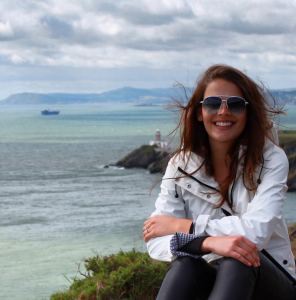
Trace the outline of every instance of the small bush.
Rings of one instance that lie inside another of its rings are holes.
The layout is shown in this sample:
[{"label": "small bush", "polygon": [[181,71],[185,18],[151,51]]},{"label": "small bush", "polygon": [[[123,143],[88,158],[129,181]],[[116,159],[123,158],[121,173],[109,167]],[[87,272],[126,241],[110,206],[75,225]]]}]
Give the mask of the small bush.
[{"label": "small bush", "polygon": [[93,300],[97,299],[102,300],[116,299],[126,300],[130,299],[137,300],[151,300],[155,299],[165,274],[170,264],[156,261],[150,258],[148,254],[136,251],[134,248],[129,252],[120,251],[117,255],[104,256],[106,257],[97,256],[89,259],[85,266],[87,270],[86,278],[79,280],[74,280],[68,291],[56,293],[51,296],[50,300],[72,300],[76,299],[83,300]]}]

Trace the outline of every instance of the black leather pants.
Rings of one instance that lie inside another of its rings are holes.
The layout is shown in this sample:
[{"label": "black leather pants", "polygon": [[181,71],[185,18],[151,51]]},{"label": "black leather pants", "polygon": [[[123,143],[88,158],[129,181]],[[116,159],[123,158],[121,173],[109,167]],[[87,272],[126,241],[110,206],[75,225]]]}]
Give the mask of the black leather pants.
[{"label": "black leather pants", "polygon": [[263,255],[259,253],[261,266],[257,268],[247,266],[235,259],[231,258],[224,258],[218,261],[216,265],[209,265],[203,258],[197,259],[189,257],[178,257],[169,269],[165,277],[156,300],[202,300],[206,299],[213,300],[296,300],[296,290],[286,276]]}]

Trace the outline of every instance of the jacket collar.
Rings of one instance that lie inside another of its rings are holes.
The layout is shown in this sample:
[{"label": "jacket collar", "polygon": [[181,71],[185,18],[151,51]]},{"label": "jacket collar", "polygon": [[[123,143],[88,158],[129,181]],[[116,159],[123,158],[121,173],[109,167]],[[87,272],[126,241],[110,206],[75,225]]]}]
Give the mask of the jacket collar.
[{"label": "jacket collar", "polygon": [[[183,188],[189,192],[192,193],[202,199],[215,205],[219,202],[220,198],[220,194],[215,192],[215,190],[219,190],[219,184],[215,181],[213,177],[207,176],[205,172],[205,168],[203,167],[197,171],[196,171],[198,167],[203,163],[203,159],[198,156],[194,153],[191,153],[190,158],[188,153],[183,160],[181,156],[177,164],[177,172],[176,177],[186,176],[177,180],[176,184]],[[220,207],[232,214],[231,210],[226,202]],[[193,174],[189,178],[184,173]]]}]

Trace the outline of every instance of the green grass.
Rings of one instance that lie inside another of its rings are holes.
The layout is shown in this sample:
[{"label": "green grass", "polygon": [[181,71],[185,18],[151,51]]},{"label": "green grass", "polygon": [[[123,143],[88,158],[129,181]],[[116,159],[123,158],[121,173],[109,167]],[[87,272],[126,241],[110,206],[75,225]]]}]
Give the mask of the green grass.
[{"label": "green grass", "polygon": [[144,152],[142,153],[148,154],[153,153],[155,152],[154,148],[158,147],[155,145],[150,146],[152,145],[142,145],[140,149]]},{"label": "green grass", "polygon": [[296,144],[296,130],[281,130],[277,133],[279,133],[279,139],[281,148],[282,147],[286,147],[293,144]]},{"label": "green grass", "polygon": [[86,264],[87,272],[84,279],[74,280],[68,291],[55,293],[51,296],[50,300],[75,300],[73,299],[89,300],[100,299],[105,300],[109,299],[134,300],[151,300],[155,299],[165,274],[169,265],[168,263],[160,262],[154,260],[149,257],[148,253],[142,253],[133,249],[129,252],[120,251],[117,255],[113,254],[105,257],[97,256],[89,259]]}]

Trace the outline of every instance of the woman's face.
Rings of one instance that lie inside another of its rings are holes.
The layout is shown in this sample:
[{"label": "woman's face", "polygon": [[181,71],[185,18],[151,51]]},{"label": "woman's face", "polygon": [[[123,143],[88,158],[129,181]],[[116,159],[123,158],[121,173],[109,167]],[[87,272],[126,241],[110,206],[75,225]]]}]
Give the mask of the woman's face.
[{"label": "woman's face", "polygon": [[[207,113],[203,107],[199,112],[198,117],[198,121],[203,122],[209,137],[209,142],[212,149],[218,149],[222,147],[231,147],[236,139],[238,138],[243,131],[246,125],[247,117],[247,110],[240,114],[234,114],[229,111],[227,107],[225,102],[223,102],[222,106],[218,112],[211,114]],[[207,97],[217,95],[221,96],[222,99],[226,99],[230,96],[234,96],[243,97],[241,90],[234,83],[227,81],[223,79],[216,79],[208,84],[204,94],[204,99]]]}]

